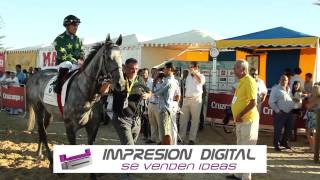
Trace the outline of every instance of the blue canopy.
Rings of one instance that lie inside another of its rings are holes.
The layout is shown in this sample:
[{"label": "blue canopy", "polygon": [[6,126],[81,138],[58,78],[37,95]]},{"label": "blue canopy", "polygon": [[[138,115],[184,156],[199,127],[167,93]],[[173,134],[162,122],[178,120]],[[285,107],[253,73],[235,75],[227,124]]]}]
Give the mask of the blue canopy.
[{"label": "blue canopy", "polygon": [[317,41],[318,41],[318,37],[306,34],[282,27],[278,27],[274,28],[239,36],[218,41],[217,42],[217,48],[248,48],[255,47],[253,48],[262,47],[312,47],[312,48],[316,47]]},{"label": "blue canopy", "polygon": [[226,39],[227,40],[246,40],[263,39],[267,39],[292,38],[311,37],[315,37],[313,36],[296,31],[283,27],[277,27],[275,28],[269,29],[252,33],[235,37]]}]

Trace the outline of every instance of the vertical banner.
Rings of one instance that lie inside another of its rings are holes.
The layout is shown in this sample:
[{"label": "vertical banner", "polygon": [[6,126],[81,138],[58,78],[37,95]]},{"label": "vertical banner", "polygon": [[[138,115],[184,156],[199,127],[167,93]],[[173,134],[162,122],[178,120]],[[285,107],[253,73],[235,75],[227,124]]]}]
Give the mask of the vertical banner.
[{"label": "vertical banner", "polygon": [[5,52],[0,52],[0,71],[5,72]]},{"label": "vertical banner", "polygon": [[25,87],[19,87],[7,86],[3,85],[5,86],[1,86],[1,97],[2,105],[5,107],[10,108],[14,108],[25,109]]},{"label": "vertical banner", "polygon": [[6,61],[5,62],[5,66],[6,70],[13,71],[15,71],[15,67],[18,63],[19,64],[22,66],[22,69],[27,69],[30,67],[36,67],[37,51],[27,51],[29,52],[21,51],[11,51],[7,53]]}]

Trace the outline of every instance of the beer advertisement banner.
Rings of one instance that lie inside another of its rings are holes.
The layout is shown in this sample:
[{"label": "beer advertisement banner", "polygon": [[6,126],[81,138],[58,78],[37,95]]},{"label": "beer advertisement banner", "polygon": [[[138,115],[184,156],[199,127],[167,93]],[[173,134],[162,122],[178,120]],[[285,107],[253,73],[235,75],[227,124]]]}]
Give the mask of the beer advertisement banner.
[{"label": "beer advertisement banner", "polygon": [[6,86],[2,85],[4,86],[0,86],[1,97],[2,105],[7,108],[14,108],[25,109],[25,87],[20,87]]}]

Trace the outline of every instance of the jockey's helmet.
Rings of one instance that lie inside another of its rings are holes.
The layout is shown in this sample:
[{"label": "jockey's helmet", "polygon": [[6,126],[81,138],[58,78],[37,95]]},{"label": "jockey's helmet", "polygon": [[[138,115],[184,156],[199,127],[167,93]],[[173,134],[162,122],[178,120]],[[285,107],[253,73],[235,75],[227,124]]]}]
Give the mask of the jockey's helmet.
[{"label": "jockey's helmet", "polygon": [[63,22],[63,26],[66,27],[71,24],[79,25],[81,23],[80,19],[73,15],[69,15],[65,17]]}]

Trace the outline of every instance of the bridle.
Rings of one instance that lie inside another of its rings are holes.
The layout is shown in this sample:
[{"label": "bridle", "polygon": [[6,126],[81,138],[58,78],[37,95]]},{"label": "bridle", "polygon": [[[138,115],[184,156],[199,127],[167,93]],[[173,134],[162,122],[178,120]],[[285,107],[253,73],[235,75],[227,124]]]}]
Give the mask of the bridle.
[{"label": "bridle", "polygon": [[[107,59],[107,61],[112,61],[110,57],[105,57],[107,56],[105,51],[107,50],[105,48],[103,51],[103,58],[101,59],[100,60],[99,68],[97,72],[99,73],[95,76],[95,77],[88,74],[87,73],[83,67],[81,70],[86,78],[91,81],[96,81],[100,86],[103,82],[107,81],[111,81],[112,79],[112,74],[120,69],[120,67],[119,65],[108,72],[107,69],[107,62],[106,64],[105,59]],[[114,48],[119,46],[112,43]]]}]

